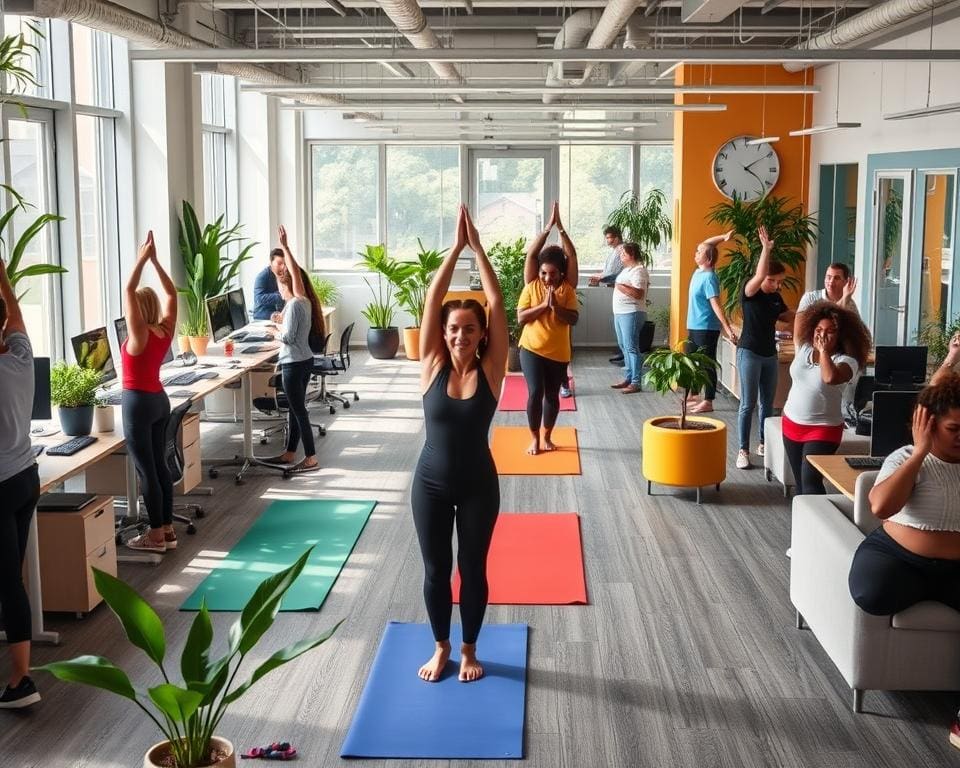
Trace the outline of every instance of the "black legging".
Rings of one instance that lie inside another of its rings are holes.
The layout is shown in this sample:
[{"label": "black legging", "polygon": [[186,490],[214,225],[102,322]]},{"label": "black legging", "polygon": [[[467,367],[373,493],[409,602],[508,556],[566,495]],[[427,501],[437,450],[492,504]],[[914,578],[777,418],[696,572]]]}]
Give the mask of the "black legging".
[{"label": "black legging", "polygon": [[891,538],[881,526],[868,535],[860,544],[854,556],[848,581],[852,598],[861,609],[870,614],[884,616],[895,614],[917,603],[929,600],[938,601],[960,611],[960,561],[927,558],[910,552]]},{"label": "black legging", "polygon": [[[717,361],[717,349],[720,334],[720,330],[701,330],[693,329],[688,331],[688,338],[691,343],[687,345],[687,352],[701,350],[713,360]],[[716,398],[717,368],[708,365],[707,372],[709,382],[704,389],[704,399],[711,402]]]},{"label": "black legging", "polygon": [[783,440],[785,452],[795,478],[797,495],[805,494],[812,495],[822,495],[826,493],[822,474],[809,462],[805,458],[810,455],[830,455],[836,453],[839,443],[823,441],[816,441],[796,442],[784,436]]},{"label": "black legging", "polygon": [[315,452],[315,444],[306,403],[306,393],[313,367],[313,360],[309,359],[299,362],[281,364],[282,385],[288,404],[288,430],[286,450],[295,453],[302,439],[305,456],[313,456]]},{"label": "black legging", "polygon": [[[467,491],[453,484],[435,482],[418,466],[411,489],[411,505],[425,569],[423,593],[434,637],[437,642],[449,640],[452,604],[451,578],[452,572],[452,530],[456,523],[458,545],[457,562],[461,577],[460,606],[463,643],[476,643],[484,617],[488,596],[488,586],[486,574],[487,555],[499,510],[500,494],[496,472],[481,472],[486,482],[472,483],[474,489]],[[447,490],[455,487],[455,497]]]},{"label": "black legging", "polygon": [[4,618],[7,642],[14,643],[32,640],[32,626],[29,599],[22,578],[22,569],[26,552],[30,523],[40,492],[40,485],[37,465],[35,464],[0,483],[0,585],[0,605]]},{"label": "black legging", "polygon": [[559,398],[559,390],[567,371],[568,363],[550,360],[521,347],[520,352],[521,368],[528,388],[528,397],[526,410],[529,429],[533,432],[539,432],[541,425],[547,429],[552,429],[556,422],[560,407]]},{"label": "black legging", "polygon": [[125,389],[122,394],[122,418],[127,448],[135,463],[151,529],[158,529],[173,522],[173,484],[166,460],[166,432],[170,414],[169,400],[165,392],[146,392],[138,390]]}]

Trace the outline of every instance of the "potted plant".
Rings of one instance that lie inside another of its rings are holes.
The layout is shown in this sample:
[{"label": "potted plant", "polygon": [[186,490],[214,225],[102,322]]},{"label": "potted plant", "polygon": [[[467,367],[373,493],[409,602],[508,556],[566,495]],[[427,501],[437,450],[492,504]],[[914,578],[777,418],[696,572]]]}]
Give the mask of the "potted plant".
[{"label": "potted plant", "polygon": [[233,745],[215,732],[228,707],[266,674],[325,642],[342,622],[318,637],[300,641],[277,651],[259,665],[242,684],[234,685],[240,665],[272,624],[284,595],[303,569],[310,553],[308,549],[292,566],[265,579],[258,587],[231,628],[226,653],[212,662],[209,655],[213,639],[213,627],[207,607],[202,603],[189,631],[180,659],[180,669],[185,682],[179,685],[171,682],[164,664],[166,640],[163,624],[153,608],[132,588],[120,579],[93,567],[95,587],[119,620],[130,642],[145,653],[159,669],[163,682],[144,691],[136,689],[125,672],[103,657],[90,655],[50,663],[37,668],[52,674],[61,680],[103,689],[132,701],[155,723],[166,739],[148,750],[143,761],[144,767],[195,768],[199,766],[234,768],[237,762]]},{"label": "potted plant", "polygon": [[228,247],[246,239],[240,235],[241,227],[239,223],[227,228],[222,215],[212,224],[208,224],[201,228],[194,210],[188,201],[182,201],[182,218],[179,218],[178,244],[184,266],[186,284],[177,288],[178,292],[185,297],[187,304],[186,322],[180,328],[191,339],[190,347],[197,356],[205,354],[209,337],[207,325],[206,299],[225,292],[238,275],[242,263],[250,258],[249,252],[257,243],[249,243],[232,259],[227,254]]},{"label": "potted plant", "polygon": [[443,255],[448,249],[441,251],[426,249],[418,237],[419,250],[416,260],[402,261],[397,275],[398,281],[396,296],[399,305],[412,316],[413,326],[404,328],[404,348],[407,359],[419,361],[419,337],[422,321],[427,290],[434,275],[443,263]]},{"label": "potted plant", "polygon": [[66,436],[89,435],[92,428],[95,406],[97,401],[96,391],[102,380],[101,371],[62,361],[54,365],[51,370],[50,393],[51,403],[58,407],[59,418],[61,429]]},{"label": "potted plant", "polygon": [[377,359],[392,359],[396,354],[399,347],[399,329],[393,325],[397,304],[394,293],[396,285],[400,282],[400,273],[402,269],[400,262],[388,256],[385,245],[365,245],[365,251],[358,254],[363,258],[357,265],[376,274],[376,289],[365,276],[364,281],[370,290],[373,298],[360,312],[368,320],[367,343],[371,356]]},{"label": "potted plant", "polygon": [[[754,273],[761,249],[757,231],[760,226],[766,227],[770,237],[775,243],[773,257],[785,265],[789,271],[797,272],[804,264],[807,248],[815,242],[817,229],[814,217],[803,214],[802,206],[793,204],[785,197],[765,197],[750,203],[735,199],[714,205],[708,216],[708,221],[735,232],[734,247],[726,253],[726,261],[715,269],[724,297],[724,306],[727,313],[732,315],[738,308],[743,285]],[[788,274],[784,282],[785,287],[794,288],[799,284],[795,274]]]},{"label": "potted plant", "polygon": [[526,255],[526,239],[522,237],[511,243],[495,242],[488,251],[488,256],[499,282],[503,298],[506,315],[510,345],[507,364],[507,370],[513,373],[520,370],[518,343],[521,330],[517,317],[517,305],[524,286],[524,266]]},{"label": "potted plant", "polygon": [[335,282],[329,279],[313,273],[310,277],[314,291],[321,305],[325,307],[335,307],[339,301],[341,294],[340,289]]},{"label": "potted plant", "polygon": [[653,188],[642,199],[629,190],[622,195],[617,206],[608,216],[607,224],[618,227],[622,233],[625,242],[633,242],[638,245],[641,253],[641,259],[645,266],[650,266],[652,262],[652,254],[664,240],[669,240],[672,235],[672,223],[669,214],[664,210],[667,203],[666,198],[661,189]]},{"label": "potted plant", "polygon": [[[4,251],[7,264],[6,271],[12,287],[15,291],[18,283],[25,278],[46,275],[67,273],[66,269],[58,265],[42,263],[28,265],[21,269],[20,265],[26,250],[30,243],[43,229],[47,224],[63,221],[63,217],[48,213],[41,214],[31,223],[8,245],[10,237],[15,235],[12,222],[18,211],[25,211],[30,205],[12,188],[4,186],[5,190],[13,197],[15,203],[0,216],[0,245]],[[17,298],[22,298],[26,291],[22,291]]]},{"label": "potted plant", "polygon": [[649,495],[653,482],[680,487],[696,487],[698,504],[700,500],[700,487],[708,485],[719,485],[725,479],[726,465],[726,426],[722,421],[704,416],[687,417],[687,399],[690,394],[699,391],[708,383],[710,370],[717,367],[717,362],[701,351],[685,351],[690,342],[682,341],[674,348],[657,349],[648,355],[645,362],[649,369],[643,380],[662,396],[678,395],[680,404],[679,418],[672,416],[655,417],[644,421],[642,436],[642,472],[648,483],[647,490]]}]

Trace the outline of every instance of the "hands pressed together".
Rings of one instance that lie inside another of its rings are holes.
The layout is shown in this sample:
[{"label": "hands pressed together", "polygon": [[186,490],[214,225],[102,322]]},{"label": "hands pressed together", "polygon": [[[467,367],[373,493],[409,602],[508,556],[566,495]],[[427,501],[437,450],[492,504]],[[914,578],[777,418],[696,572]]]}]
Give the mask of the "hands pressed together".
[{"label": "hands pressed together", "polygon": [[456,233],[453,246],[453,250],[457,252],[462,251],[465,247],[469,247],[475,253],[480,253],[482,250],[479,233],[465,204],[461,204],[459,208]]}]

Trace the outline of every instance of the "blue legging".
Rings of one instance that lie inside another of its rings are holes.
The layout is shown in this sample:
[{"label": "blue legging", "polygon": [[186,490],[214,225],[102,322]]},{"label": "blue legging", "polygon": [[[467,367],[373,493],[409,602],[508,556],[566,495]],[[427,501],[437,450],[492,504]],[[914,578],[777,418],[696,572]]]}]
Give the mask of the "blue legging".
[{"label": "blue legging", "polygon": [[756,406],[759,391],[759,442],[764,443],[764,420],[772,414],[778,374],[778,356],[762,356],[740,346],[737,350],[737,370],[740,387],[740,404],[738,412],[738,426],[739,446],[740,450],[749,450],[751,425],[753,411]]}]

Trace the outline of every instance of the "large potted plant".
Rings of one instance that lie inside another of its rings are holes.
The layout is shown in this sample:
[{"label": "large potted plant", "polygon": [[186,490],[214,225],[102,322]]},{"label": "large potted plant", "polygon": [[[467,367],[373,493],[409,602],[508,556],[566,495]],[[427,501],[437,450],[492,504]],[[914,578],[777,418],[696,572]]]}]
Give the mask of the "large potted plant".
[{"label": "large potted plant", "polygon": [[[65,273],[66,269],[55,264],[37,263],[21,267],[22,260],[31,242],[48,224],[63,221],[63,217],[48,213],[41,214],[21,231],[18,238],[14,235],[13,220],[19,210],[26,211],[30,205],[12,188],[6,187],[6,191],[13,197],[15,203],[0,216],[0,242],[7,264],[6,270],[12,287],[15,291],[18,283],[26,278]],[[18,298],[22,298],[26,291],[18,293]]]},{"label": "large potted plant", "polygon": [[[119,579],[93,567],[95,587],[119,620],[129,641],[143,652],[159,669],[164,682],[144,690],[136,690],[125,672],[103,657],[87,655],[38,667],[64,681],[83,684],[109,691],[130,700],[155,723],[165,739],[148,750],[143,760],[143,767],[194,768],[201,766],[235,768],[237,761],[232,742],[214,734],[228,707],[266,674],[323,643],[332,635],[340,623],[318,637],[297,642],[277,651],[255,668],[249,678],[238,685],[234,684],[243,661],[271,626],[285,593],[302,571],[310,553],[308,549],[292,566],[265,579],[256,590],[229,631],[227,653],[212,662],[209,655],[213,639],[213,627],[207,607],[202,603],[189,631],[180,659],[183,684],[172,683],[165,668],[166,640],[163,624],[153,608],[132,588]],[[120,755],[120,762],[130,763]]]},{"label": "large potted plant", "polygon": [[360,312],[368,320],[367,343],[371,356],[377,359],[393,359],[399,348],[399,329],[393,325],[397,304],[395,297],[395,288],[400,281],[401,263],[387,255],[386,246],[380,245],[365,245],[365,251],[360,253],[361,261],[357,265],[376,275],[376,288],[366,277],[362,278],[370,290],[373,298]]},{"label": "large potted plant", "polygon": [[743,285],[754,273],[762,247],[757,233],[759,227],[764,226],[775,244],[773,256],[787,267],[788,274],[784,281],[785,287],[794,288],[799,284],[796,275],[805,260],[807,248],[815,242],[817,229],[814,217],[804,214],[802,207],[783,197],[765,197],[753,202],[746,202],[736,199],[714,205],[708,216],[708,221],[735,232],[734,247],[726,253],[724,263],[717,266],[716,272],[724,297],[724,306],[727,313],[732,315],[738,309]]},{"label": "large potted plant", "polygon": [[662,396],[678,395],[680,410],[679,416],[652,417],[644,422],[642,434],[642,469],[649,495],[653,482],[671,486],[696,487],[699,504],[701,486],[715,485],[718,489],[726,474],[726,426],[722,421],[704,416],[687,417],[687,397],[701,389],[709,382],[709,372],[717,367],[716,361],[701,351],[685,351],[690,342],[682,341],[674,348],[657,349],[646,357],[647,372],[643,380]]},{"label": "large potted plant", "polygon": [[249,252],[257,243],[249,243],[232,259],[228,254],[229,246],[247,239],[240,235],[241,227],[239,223],[227,228],[223,215],[201,228],[195,212],[189,202],[182,201],[182,218],[178,218],[179,225],[178,244],[184,266],[186,284],[176,289],[187,301],[187,315],[180,332],[190,336],[190,347],[197,356],[205,354],[209,336],[205,299],[225,292],[238,275],[242,263],[250,258]]},{"label": "large potted plant", "polygon": [[419,360],[419,338],[427,290],[434,275],[443,263],[443,255],[447,249],[441,251],[426,249],[418,237],[419,251],[415,260],[401,261],[397,276],[398,282],[396,295],[399,305],[409,313],[413,320],[413,325],[404,329],[404,348],[407,359]]},{"label": "large potted plant", "polygon": [[520,370],[518,343],[521,329],[517,316],[517,305],[524,286],[524,266],[526,255],[526,239],[521,237],[511,243],[495,242],[488,251],[488,257],[498,278],[505,308],[510,346],[508,354],[507,370],[513,373]]},{"label": "large potted plant", "polygon": [[51,403],[57,406],[61,430],[68,436],[90,435],[92,427],[96,402],[96,391],[101,382],[102,376],[99,370],[61,361],[53,366],[50,373],[50,395]]},{"label": "large potted plant", "polygon": [[622,195],[617,206],[608,216],[607,224],[618,227],[623,235],[624,241],[637,243],[641,253],[641,260],[646,267],[652,265],[652,253],[664,242],[672,237],[672,223],[670,215],[665,209],[667,202],[666,197],[661,189],[653,188],[643,197],[639,197],[629,190]]}]

